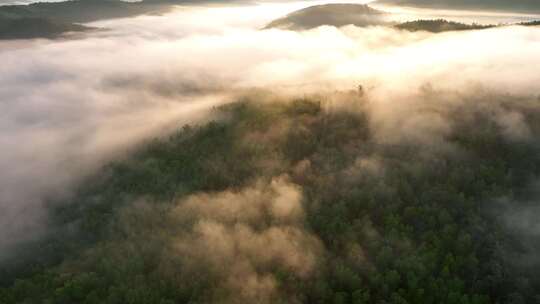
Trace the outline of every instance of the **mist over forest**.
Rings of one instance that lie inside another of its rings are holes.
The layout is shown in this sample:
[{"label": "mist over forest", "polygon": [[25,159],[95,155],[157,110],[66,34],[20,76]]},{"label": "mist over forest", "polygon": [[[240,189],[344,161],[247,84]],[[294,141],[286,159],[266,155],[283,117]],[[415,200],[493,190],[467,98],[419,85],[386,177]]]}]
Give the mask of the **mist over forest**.
[{"label": "mist over forest", "polygon": [[540,72],[540,18],[533,2],[470,1],[466,2],[386,1],[343,3],[338,1],[210,2],[157,1],[126,3],[109,0],[80,0],[62,3],[0,6],[0,304],[193,303],[338,303],[457,303],[540,303]]}]

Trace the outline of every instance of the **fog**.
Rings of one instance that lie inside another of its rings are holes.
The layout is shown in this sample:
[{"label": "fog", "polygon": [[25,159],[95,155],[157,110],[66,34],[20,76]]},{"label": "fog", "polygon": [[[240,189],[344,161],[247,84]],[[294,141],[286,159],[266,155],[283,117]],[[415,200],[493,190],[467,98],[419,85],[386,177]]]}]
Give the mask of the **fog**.
[{"label": "fog", "polygon": [[[147,16],[90,23],[103,29],[67,39],[50,40],[0,41],[0,143],[2,148],[0,162],[0,253],[46,232],[46,203],[48,199],[66,195],[84,178],[109,161],[126,156],[132,148],[146,139],[162,136],[184,123],[197,123],[212,119],[210,108],[231,101],[247,89],[260,88],[295,94],[351,89],[361,84],[368,89],[372,112],[382,141],[401,137],[395,127],[408,120],[410,128],[435,130],[429,136],[436,137],[444,133],[444,122],[428,126],[412,121],[413,113],[424,105],[417,97],[425,89],[472,95],[480,91],[533,98],[540,96],[540,72],[540,28],[511,26],[487,30],[438,34],[404,32],[385,27],[322,27],[307,31],[259,30],[269,22],[294,10],[307,6],[308,2],[178,7],[166,16]],[[513,114],[501,114],[500,123],[509,125],[509,134],[527,136],[527,131],[519,128],[520,117]],[[521,16],[496,15],[494,19],[514,21]]]},{"label": "fog", "polygon": [[319,240],[304,229],[304,215],[301,189],[288,181],[288,176],[282,176],[273,180],[269,184],[260,182],[239,192],[225,192],[213,194],[199,194],[188,197],[173,211],[173,216],[178,226],[195,221],[193,228],[180,234],[174,241],[174,255],[181,257],[189,272],[197,273],[208,272],[213,276],[217,276],[222,288],[230,291],[231,296],[219,300],[229,303],[244,303],[248,301],[256,301],[260,303],[271,303],[279,299],[278,283],[270,270],[277,265],[285,268],[302,278],[308,278],[315,270],[316,262],[322,252],[322,245]]}]

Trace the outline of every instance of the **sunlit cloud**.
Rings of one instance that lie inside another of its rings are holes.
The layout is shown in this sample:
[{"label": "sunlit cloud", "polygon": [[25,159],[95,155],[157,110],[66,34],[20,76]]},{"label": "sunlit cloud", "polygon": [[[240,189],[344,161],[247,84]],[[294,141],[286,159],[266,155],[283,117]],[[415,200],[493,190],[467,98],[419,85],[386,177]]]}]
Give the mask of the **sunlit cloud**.
[{"label": "sunlit cloud", "polygon": [[[0,41],[0,61],[2,65],[0,76],[0,142],[2,146],[0,190],[0,248],[13,245],[21,232],[28,239],[44,220],[43,202],[46,197],[70,191],[70,185],[112,159],[126,154],[128,150],[143,140],[169,131],[183,124],[204,121],[210,108],[230,100],[236,92],[255,87],[300,93],[354,88],[359,84],[366,85],[381,119],[389,119],[381,109],[399,109],[400,99],[406,101],[427,83],[438,89],[459,91],[478,86],[505,94],[538,95],[540,56],[540,28],[506,27],[489,30],[441,34],[411,33],[384,27],[361,28],[349,26],[340,29],[326,26],[307,31],[259,30],[268,22],[300,8],[321,2],[277,2],[256,5],[190,6],[178,7],[166,16],[145,16],[91,23],[104,29],[73,40]],[[501,121],[512,122],[519,118],[506,117]]]}]

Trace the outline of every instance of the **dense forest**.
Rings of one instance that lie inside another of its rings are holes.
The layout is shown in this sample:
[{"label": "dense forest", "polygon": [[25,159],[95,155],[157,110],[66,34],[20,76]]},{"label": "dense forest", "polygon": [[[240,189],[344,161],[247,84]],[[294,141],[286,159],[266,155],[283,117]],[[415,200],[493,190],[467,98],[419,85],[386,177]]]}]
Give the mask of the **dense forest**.
[{"label": "dense forest", "polygon": [[76,23],[82,23],[114,18],[122,18],[139,15],[146,13],[163,11],[166,8],[162,5],[168,1],[155,1],[149,0],[133,3],[115,0],[70,0],[72,1],[54,2],[39,2],[26,5],[14,5],[0,6],[0,18],[10,18],[14,19],[19,18],[42,18],[54,20],[59,22]]},{"label": "dense forest", "polygon": [[397,303],[538,303],[540,299],[540,264],[537,258],[538,234],[528,233],[509,224],[509,210],[529,210],[538,194],[534,186],[540,172],[539,134],[540,110],[537,99],[506,96],[457,96],[458,102],[446,103],[442,92],[423,91],[422,117],[434,117],[447,123],[449,129],[441,136],[427,132],[418,124],[417,135],[404,132],[405,126],[396,126],[394,140],[383,140],[369,100],[353,91],[290,99],[262,92],[248,95],[237,102],[213,109],[211,122],[185,126],[172,135],[145,143],[131,157],[112,163],[87,180],[69,197],[49,202],[51,228],[47,239],[22,246],[1,269],[0,303],[146,303]]},{"label": "dense forest", "polygon": [[461,23],[449,21],[442,19],[435,20],[420,20],[405,22],[394,26],[399,29],[415,32],[416,31],[426,31],[436,33],[451,31],[478,30],[481,29],[485,29],[495,27],[495,25],[490,25],[468,24]]},{"label": "dense forest", "polygon": [[540,2],[536,0],[514,0],[510,1],[506,0],[477,0],[473,1],[469,0],[377,0],[378,3],[407,6],[452,9],[463,9],[467,10],[472,9],[481,10],[504,11],[513,11],[529,13],[540,13]]},{"label": "dense forest", "polygon": [[44,18],[6,18],[4,19],[0,18],[0,39],[18,39],[41,38],[55,38],[60,36],[69,32],[80,32],[92,29],[91,27],[71,23],[59,22]]},{"label": "dense forest", "polygon": [[520,25],[529,26],[540,26],[540,20],[536,20],[534,21],[524,22],[520,23]]},{"label": "dense forest", "polygon": [[137,2],[133,2],[114,0],[71,0],[60,2],[39,2],[26,5],[10,5],[0,6],[0,39],[56,38],[67,32],[80,31],[89,29],[79,24],[83,23],[106,19],[130,17],[148,13],[159,13],[166,12],[172,4],[181,2],[184,0],[148,0]]}]

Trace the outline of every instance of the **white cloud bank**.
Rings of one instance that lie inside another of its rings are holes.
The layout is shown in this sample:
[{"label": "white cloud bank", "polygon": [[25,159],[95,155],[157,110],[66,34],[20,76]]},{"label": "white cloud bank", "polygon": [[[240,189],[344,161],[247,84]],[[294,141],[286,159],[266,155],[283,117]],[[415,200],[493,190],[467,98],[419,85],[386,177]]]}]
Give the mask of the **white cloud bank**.
[{"label": "white cloud bank", "polygon": [[[361,83],[369,87],[375,115],[384,122],[404,115],[419,87],[428,83],[439,89],[454,91],[469,91],[478,85],[496,92],[520,95],[540,95],[540,28],[510,27],[479,31],[438,34],[402,32],[383,27],[357,28],[351,26],[340,29],[324,27],[300,33],[277,30],[257,30],[269,21],[305,4],[278,3],[257,6],[201,7],[181,7],[166,16],[147,16],[94,23],[110,30],[94,32],[74,40],[44,40],[0,42],[0,178],[0,252],[37,234],[46,219],[42,203],[47,196],[63,192],[72,183],[143,139],[184,123],[204,119],[206,109],[227,100],[229,92],[254,87],[305,92],[323,89],[350,89]],[[501,123],[512,123],[517,117],[501,117]]]}]

